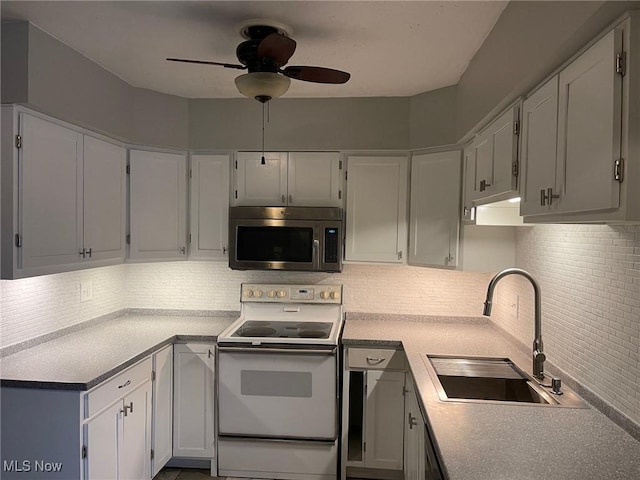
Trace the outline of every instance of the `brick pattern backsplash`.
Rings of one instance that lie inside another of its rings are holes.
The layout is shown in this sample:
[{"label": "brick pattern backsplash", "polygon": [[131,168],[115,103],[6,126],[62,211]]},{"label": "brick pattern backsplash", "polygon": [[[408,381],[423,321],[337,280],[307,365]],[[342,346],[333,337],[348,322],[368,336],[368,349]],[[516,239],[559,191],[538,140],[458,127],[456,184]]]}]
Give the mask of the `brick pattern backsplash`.
[{"label": "brick pattern backsplash", "polygon": [[240,284],[244,282],[265,283],[329,284],[334,283],[344,285],[344,302],[346,311],[409,314],[479,316],[482,312],[483,293],[490,275],[483,273],[472,273],[404,266],[347,264],[339,274],[320,273],[258,271],[231,271],[224,262],[171,262],[169,263],[134,264],[128,265],[126,292],[126,303],[128,308],[151,308],[217,310],[240,310]]},{"label": "brick pattern backsplash", "polygon": [[[124,308],[125,297],[123,290],[125,283],[126,265],[118,265],[53,275],[49,275],[10,281],[0,280],[0,347],[4,347],[56,331]],[[92,285],[92,300],[80,304],[80,282],[90,281]]]},{"label": "brick pattern backsplash", "polygon": [[[543,225],[517,229],[517,266],[529,271],[540,283],[542,294],[542,327],[545,352],[551,362],[635,422],[640,424],[640,226],[572,225]],[[496,289],[497,302],[492,320],[528,346],[533,341],[533,294],[530,284],[524,279],[512,276],[503,279]]]}]

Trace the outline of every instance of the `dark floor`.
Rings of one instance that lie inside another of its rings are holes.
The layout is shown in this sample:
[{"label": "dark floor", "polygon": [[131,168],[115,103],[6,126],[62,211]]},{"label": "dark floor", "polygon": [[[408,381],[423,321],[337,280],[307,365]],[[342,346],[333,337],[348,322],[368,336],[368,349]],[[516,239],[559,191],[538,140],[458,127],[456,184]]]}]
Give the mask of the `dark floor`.
[{"label": "dark floor", "polygon": [[210,477],[210,470],[206,469],[191,469],[169,468],[164,468],[155,476],[153,480],[210,480],[218,478],[220,480],[225,480],[221,477]]}]

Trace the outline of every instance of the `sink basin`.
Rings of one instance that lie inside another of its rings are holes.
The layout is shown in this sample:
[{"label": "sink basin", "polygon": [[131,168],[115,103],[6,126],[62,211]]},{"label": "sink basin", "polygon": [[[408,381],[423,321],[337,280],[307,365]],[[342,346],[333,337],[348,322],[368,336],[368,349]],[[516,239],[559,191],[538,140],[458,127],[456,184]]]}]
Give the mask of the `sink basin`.
[{"label": "sink basin", "polygon": [[458,400],[504,402],[518,402],[532,404],[558,405],[556,398],[542,388],[537,382],[522,371],[508,358],[449,357],[444,356],[428,356],[429,362],[437,379],[436,383],[442,400]]}]

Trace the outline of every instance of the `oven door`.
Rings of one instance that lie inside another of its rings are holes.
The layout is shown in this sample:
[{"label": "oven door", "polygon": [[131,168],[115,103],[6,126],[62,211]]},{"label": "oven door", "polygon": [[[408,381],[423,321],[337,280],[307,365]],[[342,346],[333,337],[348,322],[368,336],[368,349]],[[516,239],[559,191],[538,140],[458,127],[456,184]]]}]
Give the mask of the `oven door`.
[{"label": "oven door", "polygon": [[336,349],[290,349],[231,347],[220,346],[218,350],[218,422],[220,435],[278,439],[299,439],[333,441],[337,438],[337,360]]}]

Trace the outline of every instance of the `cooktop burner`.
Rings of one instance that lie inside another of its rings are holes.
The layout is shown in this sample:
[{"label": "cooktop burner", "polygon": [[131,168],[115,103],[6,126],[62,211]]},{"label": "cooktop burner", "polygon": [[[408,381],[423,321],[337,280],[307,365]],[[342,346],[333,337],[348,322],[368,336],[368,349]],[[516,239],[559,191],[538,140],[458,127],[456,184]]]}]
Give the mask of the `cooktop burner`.
[{"label": "cooktop burner", "polygon": [[231,337],[235,337],[256,338],[260,337],[287,338],[317,338],[324,339],[329,338],[333,324],[330,322],[298,322],[296,323],[284,321],[258,321],[253,320],[245,322],[231,334]]}]

